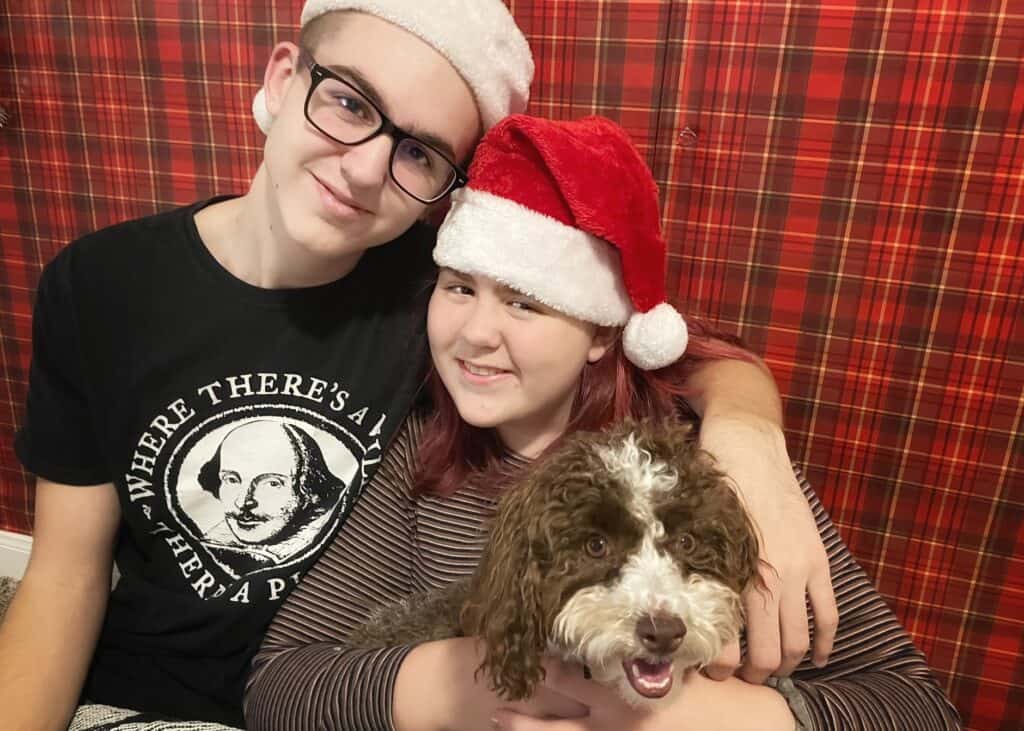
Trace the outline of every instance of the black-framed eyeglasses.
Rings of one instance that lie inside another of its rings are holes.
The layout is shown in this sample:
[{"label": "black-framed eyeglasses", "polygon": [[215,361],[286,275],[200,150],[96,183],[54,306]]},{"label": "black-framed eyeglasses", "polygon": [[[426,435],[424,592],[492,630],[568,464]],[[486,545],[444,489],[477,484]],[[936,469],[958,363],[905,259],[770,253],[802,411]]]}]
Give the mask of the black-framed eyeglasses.
[{"label": "black-framed eyeglasses", "polygon": [[430,204],[442,198],[454,189],[465,185],[468,179],[466,172],[435,147],[408,133],[396,125],[364,94],[351,84],[330,70],[318,64],[308,51],[302,49],[300,58],[310,71],[311,81],[305,102],[305,117],[318,131],[342,145],[353,146],[366,142],[382,134],[390,136],[392,140],[389,168],[391,178],[401,190],[422,203]]}]

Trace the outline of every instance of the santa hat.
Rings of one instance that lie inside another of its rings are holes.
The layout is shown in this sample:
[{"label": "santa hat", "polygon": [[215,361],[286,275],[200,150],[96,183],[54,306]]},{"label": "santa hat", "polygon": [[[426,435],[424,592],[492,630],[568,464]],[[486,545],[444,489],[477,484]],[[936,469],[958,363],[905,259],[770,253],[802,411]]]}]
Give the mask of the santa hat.
[{"label": "santa hat", "polygon": [[[419,37],[444,56],[462,77],[474,95],[485,131],[509,114],[522,112],[526,107],[534,71],[532,56],[528,43],[502,0],[337,0],[307,0],[301,14],[301,27],[327,12],[347,10],[363,12],[383,19]],[[274,119],[266,106],[265,92],[262,88],[253,100],[253,114],[261,130],[267,134]]]},{"label": "santa hat", "polygon": [[469,186],[453,193],[451,209],[440,229],[434,255],[437,265],[492,278],[570,316],[604,326],[625,325],[622,344],[628,360],[647,371],[667,366],[682,357],[689,336],[683,317],[666,301],[665,276],[667,249],[660,230],[658,191],[651,173],[625,131],[611,120],[595,116],[572,122],[558,122],[520,115],[505,119],[486,134],[477,149],[469,173]]}]

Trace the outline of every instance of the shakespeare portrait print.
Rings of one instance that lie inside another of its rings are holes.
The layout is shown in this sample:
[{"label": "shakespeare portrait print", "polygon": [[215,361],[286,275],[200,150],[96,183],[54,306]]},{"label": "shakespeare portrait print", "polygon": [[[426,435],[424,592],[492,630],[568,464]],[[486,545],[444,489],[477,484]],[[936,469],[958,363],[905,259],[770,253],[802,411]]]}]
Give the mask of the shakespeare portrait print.
[{"label": "shakespeare portrait print", "polygon": [[191,395],[173,400],[153,418],[138,439],[126,479],[129,509],[150,525],[149,533],[160,540],[154,551],[168,550],[184,578],[200,598],[241,602],[276,601],[297,580],[303,561],[316,554],[351,508],[364,483],[367,468],[380,462],[383,445],[379,438],[386,416],[374,413],[337,382],[297,374],[255,373],[233,375],[198,386]]}]

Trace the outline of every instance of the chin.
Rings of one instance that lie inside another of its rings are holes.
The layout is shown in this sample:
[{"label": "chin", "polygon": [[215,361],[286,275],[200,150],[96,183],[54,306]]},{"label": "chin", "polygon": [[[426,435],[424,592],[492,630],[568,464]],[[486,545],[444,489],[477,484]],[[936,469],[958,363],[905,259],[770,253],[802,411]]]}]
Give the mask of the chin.
[{"label": "chin", "polygon": [[494,408],[493,399],[488,399],[483,403],[477,398],[460,396],[446,385],[445,387],[452,396],[452,400],[461,420],[470,426],[481,429],[489,429],[496,428],[507,420],[502,410]]},{"label": "chin", "polygon": [[353,245],[353,241],[365,238],[333,227],[319,226],[315,229],[310,231],[305,237],[297,240],[301,249],[314,259],[324,261],[331,261],[360,255],[376,244],[368,245],[363,240],[360,246]]},{"label": "chin", "polygon": [[368,221],[337,222],[326,219],[316,212],[296,205],[291,215],[285,214],[284,227],[287,236],[293,243],[293,250],[312,260],[326,262],[362,254],[367,250],[383,243],[387,240],[383,235],[373,230]]}]

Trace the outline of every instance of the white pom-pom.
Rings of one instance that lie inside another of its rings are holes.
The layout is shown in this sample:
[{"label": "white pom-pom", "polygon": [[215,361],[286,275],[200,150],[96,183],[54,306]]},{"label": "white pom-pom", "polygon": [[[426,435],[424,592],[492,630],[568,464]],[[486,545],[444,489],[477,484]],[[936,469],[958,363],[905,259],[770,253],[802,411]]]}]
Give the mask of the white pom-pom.
[{"label": "white pom-pom", "polygon": [[688,330],[684,318],[668,303],[661,303],[645,313],[634,313],[626,325],[623,335],[624,352],[629,360],[643,370],[653,370],[665,367],[678,360],[684,353],[688,343]]},{"label": "white pom-pom", "polygon": [[265,91],[262,87],[253,99],[252,108],[253,115],[259,127],[264,134],[268,134],[274,120],[274,116],[270,112],[266,104]]}]

